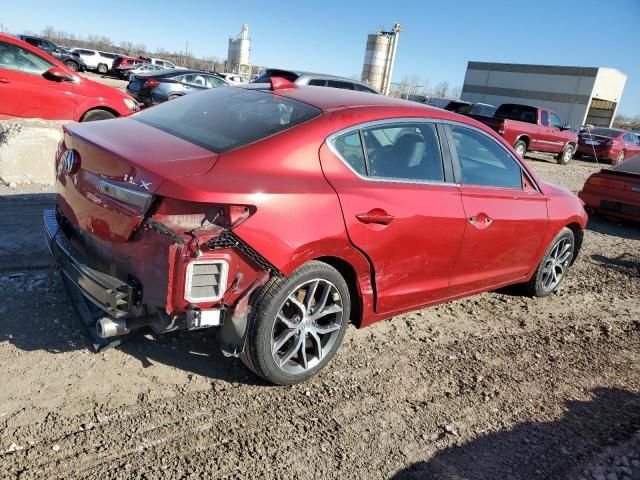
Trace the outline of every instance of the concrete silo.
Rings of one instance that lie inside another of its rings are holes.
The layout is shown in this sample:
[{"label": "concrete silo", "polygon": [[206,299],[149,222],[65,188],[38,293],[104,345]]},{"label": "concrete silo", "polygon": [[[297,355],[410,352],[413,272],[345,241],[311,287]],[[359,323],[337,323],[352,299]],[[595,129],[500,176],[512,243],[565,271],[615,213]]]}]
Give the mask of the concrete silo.
[{"label": "concrete silo", "polygon": [[368,35],[365,56],[362,73],[362,81],[372,86],[384,94],[388,94],[396,55],[398,39],[401,29],[399,23],[395,23],[392,31],[380,31]]},{"label": "concrete silo", "polygon": [[242,65],[250,65],[250,42],[248,25],[244,24],[239,35],[229,38],[227,62],[232,65],[237,65],[240,69]]}]

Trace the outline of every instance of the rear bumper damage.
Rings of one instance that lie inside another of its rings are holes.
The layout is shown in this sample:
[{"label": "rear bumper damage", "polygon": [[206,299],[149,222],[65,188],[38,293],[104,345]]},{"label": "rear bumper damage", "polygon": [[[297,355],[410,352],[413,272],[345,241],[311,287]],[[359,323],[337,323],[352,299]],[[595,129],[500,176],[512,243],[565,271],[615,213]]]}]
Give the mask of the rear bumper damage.
[{"label": "rear bumper damage", "polygon": [[[141,249],[133,243],[112,246],[113,252],[102,245],[89,245],[79,236],[74,239],[73,228],[68,228],[66,219],[53,209],[44,210],[43,219],[47,244],[56,265],[60,269],[65,287],[75,310],[85,326],[94,350],[100,350],[119,345],[127,334],[142,327],[149,327],[156,333],[217,327],[223,353],[235,356],[242,352],[251,308],[250,301],[254,292],[269,281],[272,275],[281,275],[258,254],[230,231],[224,230],[203,244],[201,249],[194,253],[187,243],[170,242],[168,237],[151,228],[143,231],[140,241],[147,249]],[[185,290],[190,283],[189,272],[193,272],[193,264],[206,264],[223,262],[229,267],[222,270],[226,278],[219,279],[224,289],[217,300],[209,300],[198,303],[188,301],[189,296]],[[148,247],[149,241],[144,239],[145,235],[159,238],[170,247],[163,249]],[[129,272],[122,271],[122,249],[128,249],[127,263],[131,268]],[[102,261],[96,260],[99,252],[104,258],[104,249],[113,255],[113,261],[108,257]],[[162,281],[150,277],[158,272],[166,272]],[[152,268],[148,267],[153,261],[159,264]],[[147,252],[147,258],[141,258],[142,252]]]}]

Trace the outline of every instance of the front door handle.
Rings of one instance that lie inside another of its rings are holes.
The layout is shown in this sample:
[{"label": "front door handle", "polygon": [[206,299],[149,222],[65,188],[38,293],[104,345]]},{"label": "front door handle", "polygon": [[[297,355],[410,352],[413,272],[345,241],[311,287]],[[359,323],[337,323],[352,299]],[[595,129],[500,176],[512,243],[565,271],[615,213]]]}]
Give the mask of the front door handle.
[{"label": "front door handle", "polygon": [[472,216],[468,218],[468,221],[473,225],[481,229],[484,228],[488,227],[493,222],[492,218],[483,213],[481,213],[476,216]]},{"label": "front door handle", "polygon": [[6,78],[0,77],[0,83],[10,83],[10,81]]},{"label": "front door handle", "polygon": [[357,214],[356,217],[359,221],[365,224],[378,224],[387,225],[393,221],[395,217],[386,212],[384,209],[375,208],[366,213]]}]

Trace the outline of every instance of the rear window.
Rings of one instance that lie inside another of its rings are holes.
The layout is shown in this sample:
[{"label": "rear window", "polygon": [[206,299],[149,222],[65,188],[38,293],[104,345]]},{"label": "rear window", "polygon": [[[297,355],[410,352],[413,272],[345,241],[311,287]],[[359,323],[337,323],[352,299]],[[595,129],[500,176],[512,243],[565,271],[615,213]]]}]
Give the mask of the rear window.
[{"label": "rear window", "polygon": [[586,130],[587,135],[588,134],[602,136],[613,138],[617,137],[621,132],[617,130],[605,128],[592,128]]},{"label": "rear window", "polygon": [[537,110],[535,107],[531,107],[524,105],[503,104],[497,109],[494,115],[494,118],[507,119],[532,123],[537,123]]},{"label": "rear window", "polygon": [[174,101],[164,103],[153,108],[139,113],[131,118],[217,153],[222,153],[263,139],[296,126],[320,115],[321,111],[313,106],[266,92],[233,88],[218,88],[186,96]]}]

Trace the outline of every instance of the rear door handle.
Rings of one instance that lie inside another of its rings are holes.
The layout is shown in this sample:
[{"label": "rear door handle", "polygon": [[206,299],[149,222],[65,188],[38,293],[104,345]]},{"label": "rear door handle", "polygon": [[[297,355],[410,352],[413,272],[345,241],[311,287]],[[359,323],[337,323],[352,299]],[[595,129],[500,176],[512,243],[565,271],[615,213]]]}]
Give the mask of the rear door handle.
[{"label": "rear door handle", "polygon": [[468,218],[469,222],[474,225],[479,226],[485,227],[490,225],[493,221],[493,219],[485,214],[482,213],[476,216],[472,216]]},{"label": "rear door handle", "polygon": [[10,81],[6,78],[0,77],[0,83],[10,83]]},{"label": "rear door handle", "polygon": [[366,213],[357,214],[356,217],[359,221],[365,224],[377,224],[388,225],[393,221],[395,217],[391,215],[382,209],[377,208],[373,209]]}]

